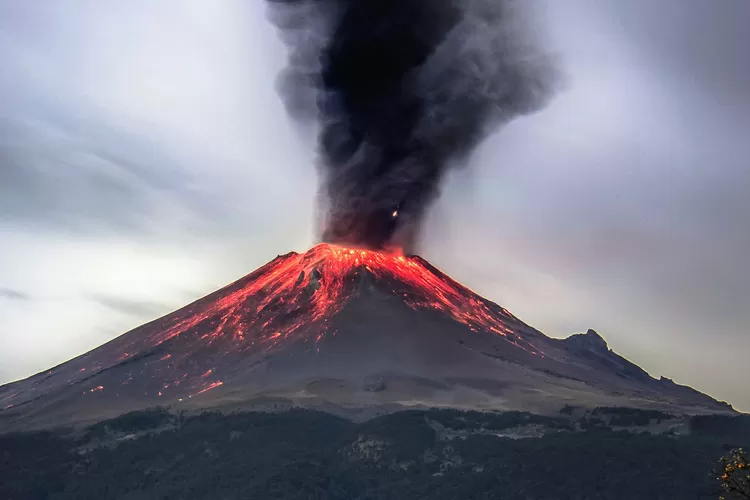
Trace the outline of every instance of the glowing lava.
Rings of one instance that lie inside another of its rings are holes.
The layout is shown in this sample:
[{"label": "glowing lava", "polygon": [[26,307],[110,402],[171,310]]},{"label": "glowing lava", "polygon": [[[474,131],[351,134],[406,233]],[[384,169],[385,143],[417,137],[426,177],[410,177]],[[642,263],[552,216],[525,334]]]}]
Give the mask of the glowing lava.
[{"label": "glowing lava", "polygon": [[[440,406],[455,399],[457,385],[478,391],[493,391],[488,397],[478,396],[482,406],[500,390],[523,394],[517,404],[528,404],[529,388],[542,384],[537,392],[547,405],[554,387],[577,385],[584,391],[600,391],[608,397],[633,393],[638,399],[655,397],[662,401],[695,401],[704,410],[717,403],[674,383],[657,381],[612,352],[598,335],[582,334],[567,340],[552,340],[512,316],[507,310],[475,294],[418,257],[321,244],[302,254],[292,253],[280,256],[249,275],[181,309],[132,330],[87,353],[24,380],[0,387],[0,418],[15,418],[24,429],[28,418],[46,418],[57,426],[66,419],[90,419],[92,414],[116,416],[126,409],[141,409],[161,403],[181,408],[233,407],[255,399],[282,398],[346,398],[342,404],[413,401],[427,397],[421,382],[414,382],[415,392],[387,391],[370,394],[368,379],[386,376],[398,380],[439,381],[433,401]],[[560,392],[568,402],[569,389]]]},{"label": "glowing lava", "polygon": [[414,310],[449,318],[475,331],[491,332],[525,353],[543,354],[523,336],[520,322],[504,309],[475,294],[418,257],[320,244],[303,254],[291,253],[279,257],[240,280],[175,312],[136,329],[64,365],[39,375],[23,390],[0,394],[0,408],[24,404],[60,387],[80,387],[81,395],[90,399],[117,398],[124,394],[181,401],[218,388],[231,381],[233,376],[264,360],[267,355],[298,343],[314,354],[321,352],[329,335],[347,335],[346,331],[334,331],[337,315],[353,300],[374,293],[391,302],[388,307],[398,307],[399,302]]},{"label": "glowing lava", "polygon": [[201,338],[209,343],[230,337],[247,348],[258,347],[269,349],[288,339],[297,340],[300,336],[320,342],[327,332],[327,320],[339,312],[349,300],[359,293],[358,282],[370,273],[377,285],[398,296],[411,308],[439,311],[474,330],[484,329],[502,336],[510,342],[531,352],[537,351],[503,322],[514,318],[506,311],[483,299],[436,269],[421,258],[325,244],[320,244],[303,254],[292,253],[279,257],[246,278],[228,287],[229,291],[200,310],[192,310],[183,318],[163,330],[159,343],[183,334],[199,325],[208,326]]}]

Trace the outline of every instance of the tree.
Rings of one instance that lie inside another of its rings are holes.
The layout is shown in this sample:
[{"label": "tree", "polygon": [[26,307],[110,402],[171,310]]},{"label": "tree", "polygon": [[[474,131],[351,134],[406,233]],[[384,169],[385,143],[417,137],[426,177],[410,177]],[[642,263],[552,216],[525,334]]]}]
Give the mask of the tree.
[{"label": "tree", "polygon": [[721,467],[718,479],[725,494],[720,497],[722,500],[737,499],[750,499],[750,465],[743,449],[737,449],[731,451],[729,455],[720,459]]}]

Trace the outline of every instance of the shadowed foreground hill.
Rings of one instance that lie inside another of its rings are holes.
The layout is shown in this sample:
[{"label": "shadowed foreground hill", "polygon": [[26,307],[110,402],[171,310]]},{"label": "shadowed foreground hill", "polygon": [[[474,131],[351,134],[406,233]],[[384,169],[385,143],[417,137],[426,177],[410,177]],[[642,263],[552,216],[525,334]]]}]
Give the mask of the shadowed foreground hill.
[{"label": "shadowed foreground hill", "polygon": [[0,499],[92,500],[107,499],[353,499],[680,499],[718,498],[719,489],[713,473],[718,459],[728,448],[750,444],[750,420],[745,416],[711,416],[679,417],[659,412],[609,408],[585,412],[571,407],[558,417],[543,417],[520,412],[487,413],[438,410],[398,412],[357,424],[325,413],[303,410],[274,413],[207,414],[186,418],[159,409],[127,414],[70,434],[50,432],[0,435]]}]

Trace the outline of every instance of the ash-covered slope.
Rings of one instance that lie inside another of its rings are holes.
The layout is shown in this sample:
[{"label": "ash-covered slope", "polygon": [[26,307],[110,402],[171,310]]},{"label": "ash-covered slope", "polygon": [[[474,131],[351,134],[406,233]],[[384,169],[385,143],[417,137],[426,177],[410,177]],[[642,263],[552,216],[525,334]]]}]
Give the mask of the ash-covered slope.
[{"label": "ash-covered slope", "polygon": [[95,419],[158,404],[182,407],[251,407],[271,398],[309,406],[330,405],[359,408],[387,405],[427,405],[553,411],[565,404],[656,406],[693,411],[726,411],[731,408],[701,393],[665,380],[657,380],[608,349],[604,340],[593,331],[564,340],[551,339],[517,319],[505,309],[471,292],[420,258],[386,254],[322,244],[303,254],[292,253],[280,256],[244,278],[173,313],[131,331],[98,348],[50,370],[0,388],[0,423],[47,425]]}]

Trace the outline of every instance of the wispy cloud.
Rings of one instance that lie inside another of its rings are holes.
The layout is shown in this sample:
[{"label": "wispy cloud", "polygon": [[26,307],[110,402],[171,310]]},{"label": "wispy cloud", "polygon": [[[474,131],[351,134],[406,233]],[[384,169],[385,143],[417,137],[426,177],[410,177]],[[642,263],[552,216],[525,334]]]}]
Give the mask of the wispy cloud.
[{"label": "wispy cloud", "polygon": [[167,224],[176,222],[164,218],[172,212],[182,213],[184,218],[199,222],[201,213],[206,211],[199,206],[209,202],[191,187],[191,178],[177,162],[147,140],[94,121],[57,122],[51,119],[0,117],[0,187],[0,219],[7,223],[46,227],[52,229],[96,231],[145,231],[156,222]]},{"label": "wispy cloud", "polygon": [[101,295],[96,294],[90,297],[91,300],[116,312],[127,315],[134,316],[141,318],[152,317],[160,314],[164,314],[170,311],[169,307],[163,304],[153,301],[142,300],[111,296]]},{"label": "wispy cloud", "polygon": [[0,287],[0,299],[16,300],[21,301],[26,301],[31,300],[31,296],[27,294],[17,290],[9,288]]}]

